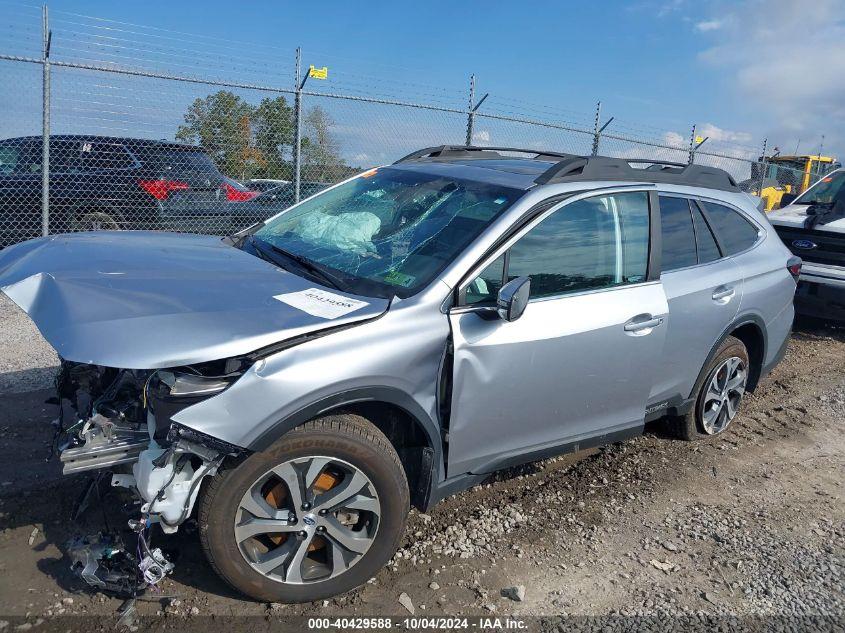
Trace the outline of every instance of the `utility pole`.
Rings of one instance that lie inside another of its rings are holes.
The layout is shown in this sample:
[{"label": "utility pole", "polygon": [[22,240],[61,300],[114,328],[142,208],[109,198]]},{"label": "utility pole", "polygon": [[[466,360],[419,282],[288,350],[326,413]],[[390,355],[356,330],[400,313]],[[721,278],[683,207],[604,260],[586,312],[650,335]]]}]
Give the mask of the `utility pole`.
[{"label": "utility pole", "polygon": [[296,53],[295,84],[295,126],[294,157],[294,202],[298,203],[300,199],[301,167],[301,140],[302,88],[304,85],[304,80],[300,84],[301,78],[301,48],[297,46]]},{"label": "utility pole", "polygon": [[42,174],[42,235],[46,237],[49,233],[49,214],[50,178],[50,112],[51,92],[50,81],[51,77],[49,55],[50,57],[51,35],[49,24],[48,8],[45,4],[42,9],[42,37],[43,41],[42,52],[42,161],[41,169]]}]

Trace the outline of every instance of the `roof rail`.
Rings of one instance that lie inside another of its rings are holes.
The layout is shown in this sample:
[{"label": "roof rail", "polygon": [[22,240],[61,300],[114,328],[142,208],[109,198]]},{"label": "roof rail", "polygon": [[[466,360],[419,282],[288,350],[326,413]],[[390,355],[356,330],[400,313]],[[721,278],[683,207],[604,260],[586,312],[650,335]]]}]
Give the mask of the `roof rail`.
[{"label": "roof rail", "polygon": [[[396,163],[425,159],[445,160],[469,158],[491,158],[502,157],[501,152],[530,154],[533,160],[552,160],[556,162],[533,181],[537,184],[549,184],[561,182],[597,180],[628,181],[684,185],[729,191],[740,191],[734,178],[726,171],[713,167],[647,158],[620,158],[601,156],[585,156],[541,150],[505,147],[484,147],[464,145],[442,145],[422,149],[401,158]],[[649,166],[644,168],[631,167],[640,164]]]},{"label": "roof rail", "polygon": [[[548,184],[576,180],[610,180],[633,181],[688,185],[730,191],[739,191],[736,181],[729,173],[721,169],[707,166],[649,159],[633,159],[594,156],[563,159],[534,179],[536,184]],[[633,168],[631,164],[648,164],[647,168]]]},{"label": "roof rail", "polygon": [[442,145],[421,149],[397,160],[394,164],[425,158],[437,158],[441,159],[460,158],[492,158],[501,156],[500,152],[507,152],[531,154],[533,159],[542,159],[546,158],[557,159],[569,158],[575,155],[551,151],[506,147],[485,147],[466,145]]}]

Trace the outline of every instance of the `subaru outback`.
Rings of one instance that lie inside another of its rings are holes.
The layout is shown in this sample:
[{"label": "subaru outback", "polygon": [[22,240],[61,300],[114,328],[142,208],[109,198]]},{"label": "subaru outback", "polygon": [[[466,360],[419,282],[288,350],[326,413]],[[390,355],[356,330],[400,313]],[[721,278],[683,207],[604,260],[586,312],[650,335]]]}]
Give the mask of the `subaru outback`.
[{"label": "subaru outback", "polygon": [[[215,572],[244,594],[263,601],[310,601],[344,592],[365,582],[393,557],[411,506],[426,510],[441,499],[478,483],[500,469],[641,434],[647,422],[664,417],[681,438],[693,440],[726,432],[745,396],[782,357],[789,337],[799,264],[727,172],[702,166],[492,148],[441,146],[420,151],[342,182],[229,239],[161,233],[105,232],[55,236],[24,242],[0,253],[0,287],[29,315],[62,358],[55,440],[65,474],[99,470],[140,499],[132,523],[143,548],[126,548],[124,563],[140,566],[145,584],[154,584],[173,567],[163,552],[148,545],[152,528],[171,534],[189,517],[196,517],[203,548]],[[92,573],[91,558],[116,548],[75,542],[73,560],[84,560],[91,584],[115,575],[114,555]]]}]

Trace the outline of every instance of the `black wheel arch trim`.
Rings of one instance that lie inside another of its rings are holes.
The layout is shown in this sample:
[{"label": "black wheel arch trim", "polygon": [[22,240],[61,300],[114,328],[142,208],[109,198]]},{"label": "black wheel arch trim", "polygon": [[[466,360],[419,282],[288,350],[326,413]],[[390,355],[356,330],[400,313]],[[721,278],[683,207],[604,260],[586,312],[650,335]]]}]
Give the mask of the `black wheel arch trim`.
[{"label": "black wheel arch trim", "polygon": [[429,442],[429,447],[433,453],[430,463],[431,474],[425,479],[427,490],[422,491],[425,498],[430,497],[433,487],[437,485],[444,473],[442,436],[438,425],[408,393],[394,387],[380,386],[374,386],[347,390],[322,398],[300,409],[281,420],[262,433],[246,447],[252,451],[263,451],[289,431],[312,419],[350,405],[369,402],[389,404],[397,407],[406,413],[424,432]]},{"label": "black wheel arch trim", "polygon": [[749,313],[736,317],[723,331],[712,347],[701,368],[691,392],[688,396],[688,402],[695,398],[695,395],[706,375],[707,368],[715,356],[719,348],[728,336],[738,328],[751,324],[756,325],[762,335],[762,357],[759,367],[754,368],[754,372],[749,375],[746,391],[753,392],[759,380],[764,374],[764,369],[768,346],[768,338],[765,323],[758,314]]}]

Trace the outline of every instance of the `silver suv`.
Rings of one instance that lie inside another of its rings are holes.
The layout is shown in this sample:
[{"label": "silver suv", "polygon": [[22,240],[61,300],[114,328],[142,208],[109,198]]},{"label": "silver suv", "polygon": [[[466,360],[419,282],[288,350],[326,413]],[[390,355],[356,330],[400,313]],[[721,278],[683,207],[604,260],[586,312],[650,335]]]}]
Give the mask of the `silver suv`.
[{"label": "silver suv", "polygon": [[[65,472],[111,471],[111,485],[126,488],[140,498],[134,527],[143,547],[126,549],[126,557],[141,567],[145,584],[154,584],[173,567],[162,552],[149,546],[150,525],[169,534],[193,514],[210,565],[235,588],[261,601],[309,601],[347,591],[371,578],[395,553],[411,506],[424,509],[504,468],[641,434],[646,422],[665,417],[681,438],[692,440],[725,432],[743,398],[783,356],[793,320],[792,301],[800,265],[728,174],[708,167],[492,148],[442,146],[423,150],[337,185],[232,238],[156,233],[85,233],[32,240],[0,252],[0,286],[34,321],[62,358],[56,440]],[[109,549],[77,540],[69,553],[94,585],[91,560]]]}]

